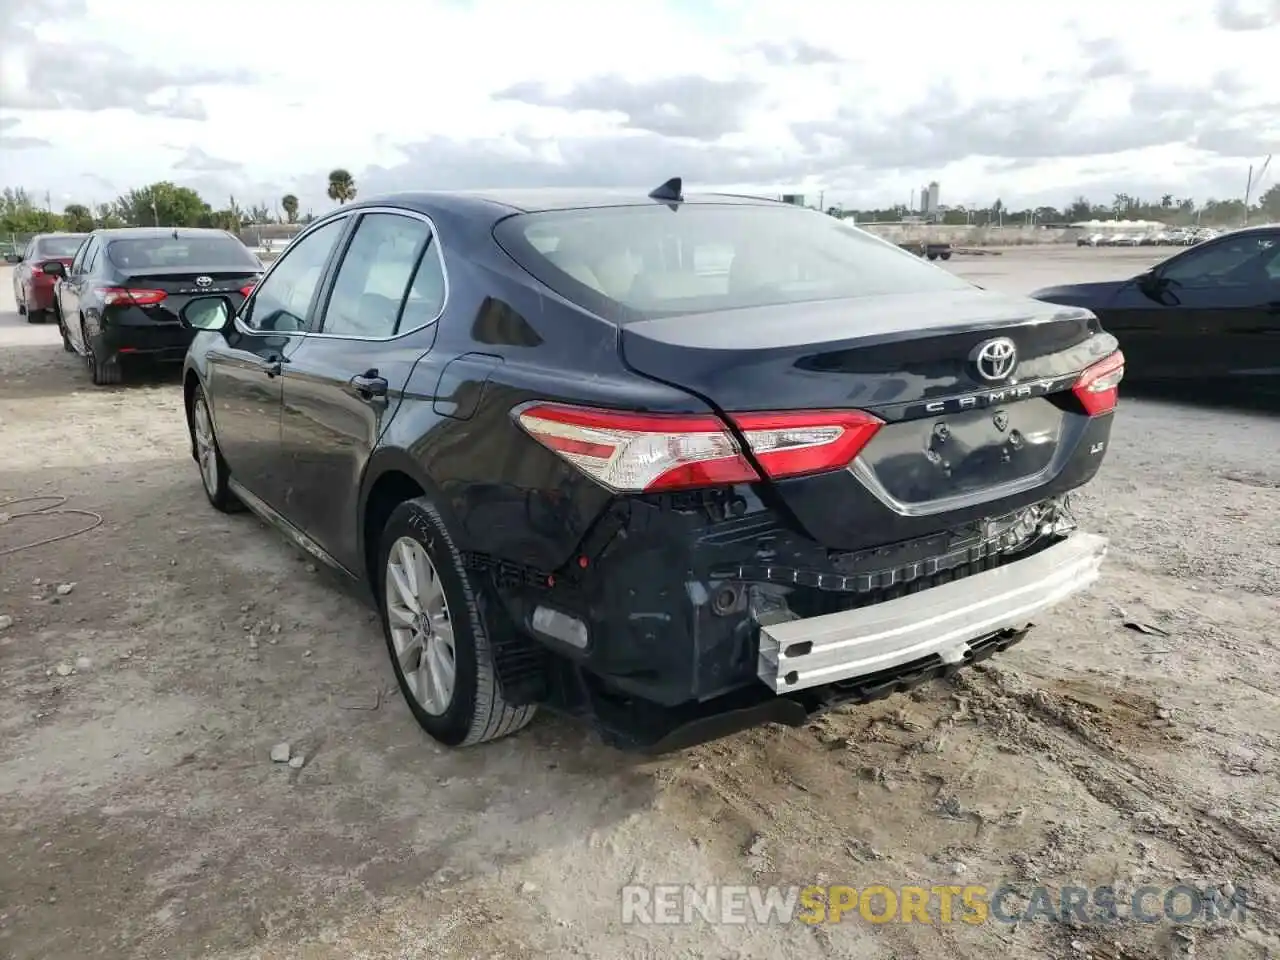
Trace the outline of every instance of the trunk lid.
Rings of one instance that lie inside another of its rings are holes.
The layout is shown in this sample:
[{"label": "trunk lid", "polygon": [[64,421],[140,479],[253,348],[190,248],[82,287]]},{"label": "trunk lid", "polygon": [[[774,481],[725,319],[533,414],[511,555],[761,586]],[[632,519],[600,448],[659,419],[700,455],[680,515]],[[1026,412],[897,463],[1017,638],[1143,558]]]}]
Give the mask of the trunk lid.
[{"label": "trunk lid", "polygon": [[257,283],[262,273],[249,268],[239,267],[229,269],[225,267],[198,269],[187,267],[172,268],[149,268],[139,271],[122,273],[119,287],[132,290],[162,291],[166,296],[154,304],[140,300],[139,305],[154,319],[160,321],[178,322],[180,309],[190,300],[198,296],[218,295],[227,296],[237,309],[243,299],[242,289]]},{"label": "trunk lid", "polygon": [[[1116,342],[1089,311],[974,290],[847,299],[638,321],[621,326],[620,347],[625,362],[637,372],[694,393],[727,417],[748,411],[863,410],[885,422],[846,469],[767,482],[813,538],[837,550],[860,545],[847,513],[854,504],[872,502],[900,517],[936,517],[942,530],[960,514],[1049,483],[1063,469],[1081,441],[1088,417],[1070,390],[1082,370],[1116,350]],[[1003,376],[984,378],[975,359],[980,347],[1006,337],[1015,351],[1012,369]]]}]

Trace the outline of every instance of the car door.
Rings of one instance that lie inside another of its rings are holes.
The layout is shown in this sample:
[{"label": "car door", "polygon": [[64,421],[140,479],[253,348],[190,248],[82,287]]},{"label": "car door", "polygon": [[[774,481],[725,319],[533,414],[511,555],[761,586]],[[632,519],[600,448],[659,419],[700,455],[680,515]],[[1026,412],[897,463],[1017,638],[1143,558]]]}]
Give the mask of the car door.
[{"label": "car door", "polygon": [[1189,249],[1125,284],[1101,313],[1104,326],[1119,338],[1132,379],[1170,379],[1222,377],[1230,370],[1228,329],[1260,308],[1263,291],[1256,282],[1242,282],[1244,268],[1258,256],[1259,248],[1254,234],[1224,237]]},{"label": "car door", "polygon": [[1275,346],[1269,343],[1265,331],[1272,321],[1269,302],[1275,299],[1273,272],[1280,261],[1280,249],[1275,244],[1277,231],[1251,231],[1226,235],[1194,249],[1159,269],[1158,278],[1190,329],[1190,341],[1178,355],[1180,374],[1219,379],[1264,368]]},{"label": "car door", "polygon": [[205,387],[218,443],[233,479],[269,506],[279,511],[282,500],[280,449],[281,372],[289,364],[313,318],[317,295],[351,217],[341,216],[326,221],[304,233],[279,258],[246,301],[222,340],[208,349]]},{"label": "car door", "polygon": [[59,279],[55,284],[55,297],[60,315],[71,340],[81,354],[85,352],[85,347],[80,313],[82,292],[89,271],[95,259],[102,240],[98,235],[91,235],[80,247],[65,277]]},{"label": "car door", "polygon": [[303,340],[284,372],[282,441],[285,457],[284,513],[302,530],[348,569],[359,569],[357,534],[359,490],[366,462],[401,401],[414,364],[430,350],[446,297],[445,267],[431,222],[425,217],[402,211],[377,209],[362,213],[334,275],[315,330]]}]

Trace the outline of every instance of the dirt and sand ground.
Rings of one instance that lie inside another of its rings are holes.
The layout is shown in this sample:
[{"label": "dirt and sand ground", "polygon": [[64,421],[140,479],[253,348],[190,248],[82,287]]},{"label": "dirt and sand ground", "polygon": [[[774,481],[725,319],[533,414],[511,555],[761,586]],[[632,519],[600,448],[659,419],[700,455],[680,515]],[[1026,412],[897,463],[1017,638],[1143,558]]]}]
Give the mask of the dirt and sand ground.
[{"label": "dirt and sand ground", "polygon": [[[1105,578],[1081,603],[1057,612],[1020,646],[953,683],[830,715],[802,730],[763,728],[661,760],[639,760],[602,748],[585,729],[544,714],[523,734],[481,749],[447,753],[421,735],[397,694],[374,616],[250,516],[224,517],[207,508],[187,446],[173,377],[96,390],[50,326],[29,326],[13,313],[8,272],[0,284],[0,498],[55,497],[0,507],[0,551],[86,526],[96,512],[102,524],[56,543],[0,555],[0,772],[0,956],[15,958],[375,958],[464,957],[716,958],[1269,957],[1280,947],[1280,670],[1280,421],[1275,414],[1127,397],[1103,473],[1079,504],[1085,524],[1114,538]],[[1120,886],[1232,883],[1250,895],[1249,918],[1210,924],[963,924],[621,925],[619,889],[624,883],[810,884]],[[1050,282],[1130,275],[1151,259],[1142,251],[1022,250],[949,264],[982,285],[1021,293]],[[271,762],[270,749],[283,740],[305,758],[301,768]]]}]

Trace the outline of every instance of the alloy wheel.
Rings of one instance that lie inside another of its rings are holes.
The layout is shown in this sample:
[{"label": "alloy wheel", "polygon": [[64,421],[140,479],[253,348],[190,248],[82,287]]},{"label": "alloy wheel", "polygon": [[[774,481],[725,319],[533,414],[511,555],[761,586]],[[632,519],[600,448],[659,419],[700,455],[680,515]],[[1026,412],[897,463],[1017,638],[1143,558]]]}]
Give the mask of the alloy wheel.
[{"label": "alloy wheel", "polygon": [[393,545],[388,555],[385,582],[386,611],[395,654],[406,684],[417,702],[431,716],[442,716],[452,704],[456,679],[456,650],[453,627],[447,602],[438,573],[422,545],[410,537],[400,537]]},{"label": "alloy wheel", "polygon": [[198,462],[203,484],[210,497],[216,496],[218,489],[218,471],[217,452],[212,425],[207,405],[201,396],[195,402],[193,412],[194,431]]}]

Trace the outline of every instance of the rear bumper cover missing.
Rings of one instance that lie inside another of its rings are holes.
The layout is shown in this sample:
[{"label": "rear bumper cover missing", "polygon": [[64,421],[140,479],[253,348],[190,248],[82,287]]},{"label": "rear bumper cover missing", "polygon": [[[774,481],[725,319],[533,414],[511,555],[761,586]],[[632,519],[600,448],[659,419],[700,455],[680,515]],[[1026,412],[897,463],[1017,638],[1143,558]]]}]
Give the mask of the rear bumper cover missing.
[{"label": "rear bumper cover missing", "polygon": [[1105,537],[1077,532],[1063,541],[1022,560],[892,600],[849,611],[760,626],[758,673],[761,680],[778,694],[859,678],[933,655],[946,664],[963,663],[972,643],[998,632],[1025,628],[1035,615],[1097,581],[1109,542]]}]

